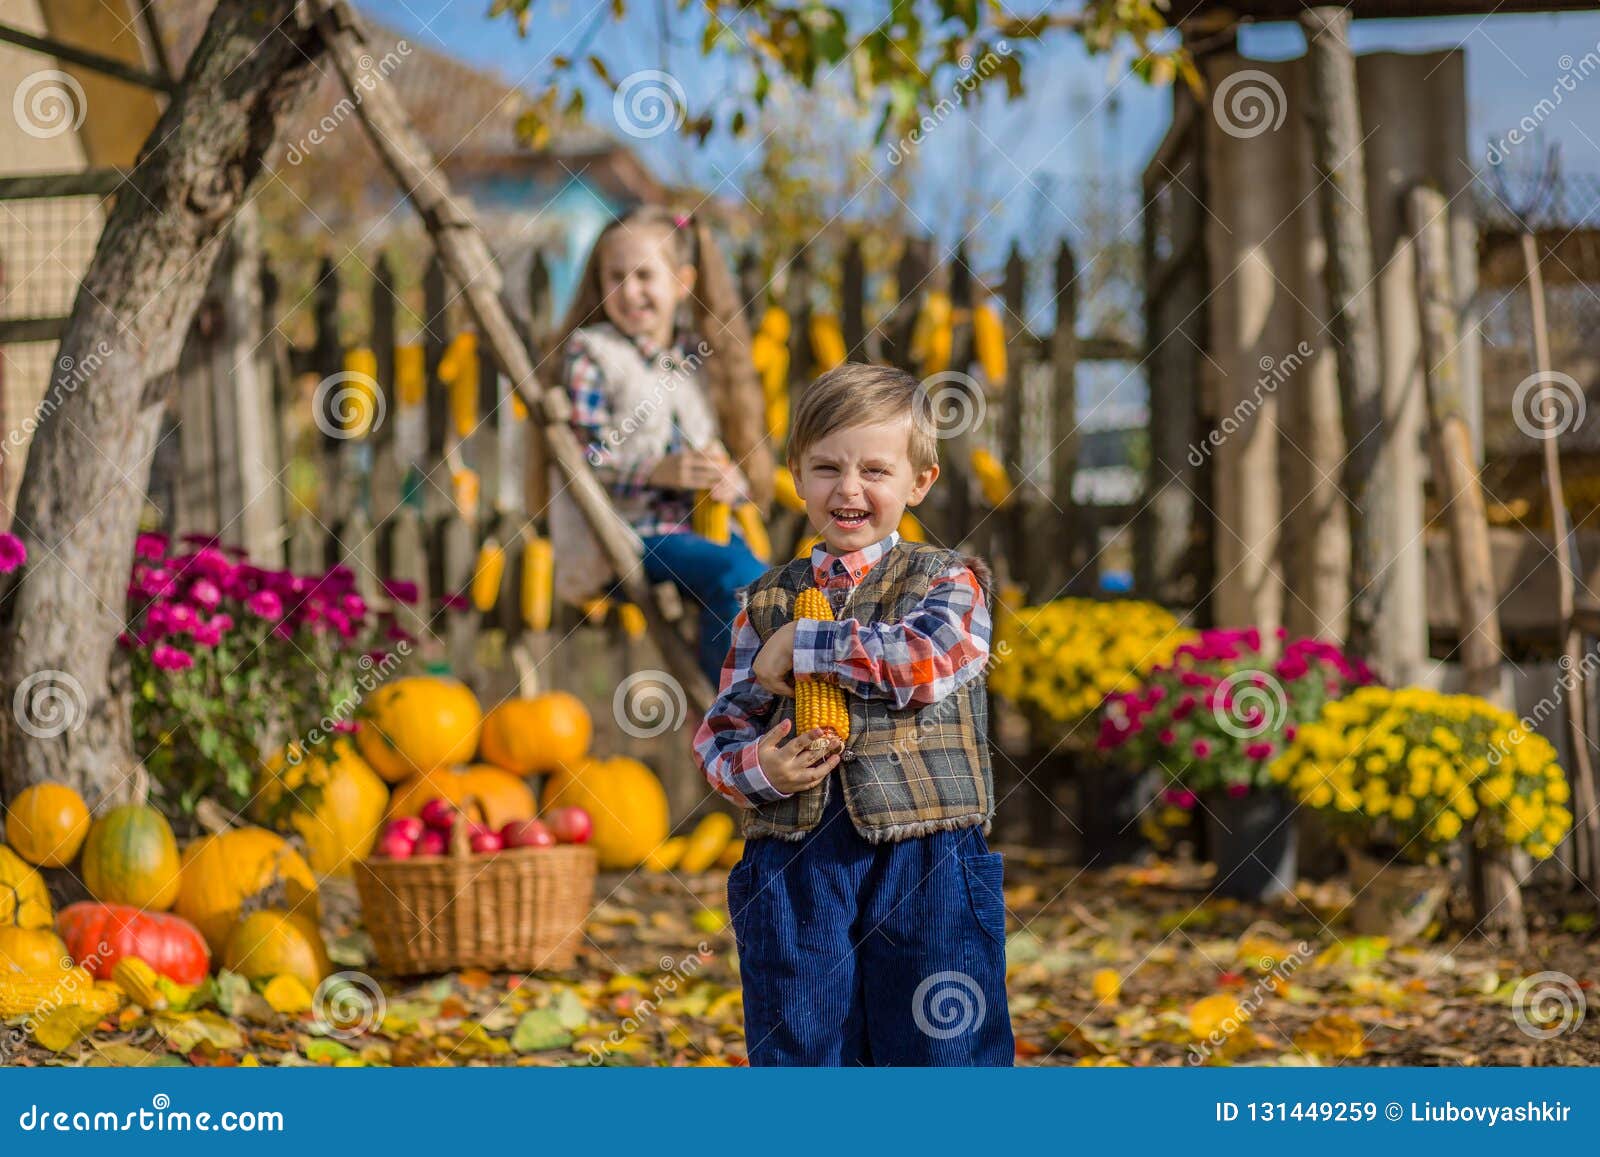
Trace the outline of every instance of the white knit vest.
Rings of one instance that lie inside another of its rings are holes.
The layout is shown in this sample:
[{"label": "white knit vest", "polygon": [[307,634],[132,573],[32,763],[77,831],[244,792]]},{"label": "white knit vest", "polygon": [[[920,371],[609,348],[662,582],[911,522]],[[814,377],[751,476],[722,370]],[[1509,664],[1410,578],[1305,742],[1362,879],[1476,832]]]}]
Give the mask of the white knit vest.
[{"label": "white knit vest", "polygon": [[[620,470],[625,471],[662,457],[671,450],[674,425],[687,446],[707,448],[718,438],[717,423],[699,371],[699,356],[692,350],[683,363],[675,363],[664,354],[647,363],[634,343],[606,322],[576,331],[570,341],[594,360],[601,374],[601,387],[609,397],[613,425],[600,433],[600,441]],[[549,526],[555,559],[555,586],[558,596],[573,605],[597,596],[615,581],[615,573],[554,466],[550,472]],[[630,527],[649,515],[654,497],[649,491],[628,497],[611,496],[614,508]]]}]

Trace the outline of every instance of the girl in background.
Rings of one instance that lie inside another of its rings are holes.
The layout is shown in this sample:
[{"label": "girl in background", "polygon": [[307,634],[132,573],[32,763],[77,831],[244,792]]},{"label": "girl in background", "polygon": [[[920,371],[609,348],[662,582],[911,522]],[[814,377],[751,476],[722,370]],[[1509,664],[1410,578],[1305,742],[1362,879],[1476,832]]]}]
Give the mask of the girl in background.
[{"label": "girl in background", "polygon": [[[692,514],[697,491],[731,505],[750,500],[764,513],[771,499],[773,464],[744,324],[731,277],[704,224],[655,206],[633,210],[604,228],[597,240],[553,349],[564,353],[563,378],[573,402],[572,428],[616,510],[641,539],[644,571],[651,582],[671,581],[700,607],[699,665],[716,688],[739,605],[737,592],[767,570],[734,526],[725,545],[693,533]],[[576,604],[605,592],[616,577],[559,476],[551,471],[550,530],[556,558],[556,585],[561,598]]]}]

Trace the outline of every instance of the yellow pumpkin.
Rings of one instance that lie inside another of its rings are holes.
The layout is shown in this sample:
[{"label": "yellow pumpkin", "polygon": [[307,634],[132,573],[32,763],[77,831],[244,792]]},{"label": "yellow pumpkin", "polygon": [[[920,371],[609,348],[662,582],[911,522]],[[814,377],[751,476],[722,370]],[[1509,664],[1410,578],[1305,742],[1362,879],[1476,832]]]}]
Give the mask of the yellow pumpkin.
[{"label": "yellow pumpkin", "polygon": [[90,822],[89,810],[81,795],[70,786],[57,783],[38,783],[25,788],[9,806],[6,825],[6,841],[19,856],[37,866],[55,868],[67,866],[75,859],[89,830]]},{"label": "yellow pumpkin", "polygon": [[576,763],[586,755],[592,736],[592,720],[583,702],[569,692],[553,691],[527,698],[508,700],[492,710],[484,721],[480,754],[484,760],[506,770],[522,775],[550,772],[562,765]]},{"label": "yellow pumpkin", "polygon": [[0,930],[0,974],[12,971],[35,973],[45,973],[70,969],[74,963],[66,946],[51,930],[40,928],[22,928],[4,925]]},{"label": "yellow pumpkin", "polygon": [[8,847],[0,844],[0,926],[12,925],[30,929],[52,927],[54,915],[46,885],[40,874]]},{"label": "yellow pumpkin", "polygon": [[533,819],[537,812],[534,794],[524,781],[516,775],[489,764],[474,764],[463,770],[457,778],[462,800],[475,802],[484,823],[497,830],[509,821]]},{"label": "yellow pumpkin", "polygon": [[179,894],[175,911],[198,928],[214,952],[222,951],[246,900],[281,892],[284,907],[314,920],[318,916],[317,880],[306,862],[279,835],[257,826],[232,829],[200,839],[185,849],[181,870]]},{"label": "yellow pumpkin", "polygon": [[278,909],[265,909],[245,916],[234,927],[221,954],[222,966],[250,980],[265,980],[284,975],[296,977],[311,993],[333,971],[320,932],[314,920],[303,915]]},{"label": "yellow pumpkin", "polygon": [[577,805],[590,812],[594,830],[589,842],[595,848],[601,868],[633,868],[665,841],[670,827],[667,796],[659,780],[644,763],[624,756],[607,759],[589,759],[557,769],[547,780],[541,802],[544,812],[558,806]]},{"label": "yellow pumpkin", "polygon": [[[272,821],[278,829],[298,832],[305,844],[312,869],[320,875],[348,875],[352,861],[366,858],[375,843],[389,804],[389,789],[345,738],[314,748],[294,764],[282,752],[269,763],[259,783],[254,813],[262,822]],[[314,803],[285,800],[286,795],[303,788],[315,793]]]},{"label": "yellow pumpkin", "polygon": [[397,783],[412,775],[470,761],[477,749],[482,721],[481,709],[472,691],[458,680],[416,675],[387,684],[367,697],[362,724],[357,735],[360,751],[374,770],[388,782]]}]

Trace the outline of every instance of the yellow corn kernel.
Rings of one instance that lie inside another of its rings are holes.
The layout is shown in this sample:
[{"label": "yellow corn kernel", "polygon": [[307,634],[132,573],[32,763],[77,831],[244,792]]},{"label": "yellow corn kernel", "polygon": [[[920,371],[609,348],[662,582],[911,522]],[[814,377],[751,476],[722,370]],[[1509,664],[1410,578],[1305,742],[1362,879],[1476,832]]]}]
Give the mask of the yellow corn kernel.
[{"label": "yellow corn kernel", "polygon": [[0,975],[0,1018],[39,1015],[42,1010],[67,1007],[80,1008],[102,1015],[115,1011],[121,1002],[121,991],[114,985],[96,985],[91,975],[80,967],[65,971],[53,970],[41,973],[18,972]]},{"label": "yellow corn kernel", "polygon": [[494,538],[486,540],[479,552],[471,584],[471,596],[474,607],[482,614],[492,610],[497,602],[506,562],[504,550]]},{"label": "yellow corn kernel", "polygon": [[550,627],[553,609],[553,546],[547,538],[533,536],[526,544],[524,558],[521,595],[521,610],[525,625],[532,631],[547,631]]},{"label": "yellow corn kernel", "polygon": [[697,496],[692,516],[692,525],[695,533],[718,545],[725,545],[729,542],[731,529],[731,509],[729,504],[711,499],[709,491],[701,491]]},{"label": "yellow corn kernel", "polygon": [[975,308],[972,320],[974,350],[988,380],[992,384],[997,386],[1005,384],[1008,369],[1005,331],[999,313],[993,306],[987,304]]},{"label": "yellow corn kernel", "polygon": [[771,543],[759,510],[753,503],[742,503],[734,510],[734,516],[738,524],[747,547],[760,561],[769,562],[771,558]]},{"label": "yellow corn kernel", "polygon": [[[795,734],[801,734],[816,728],[830,730],[842,741],[848,739],[850,732],[849,713],[844,691],[836,685],[812,679],[797,679],[795,683]],[[834,615],[826,596],[820,589],[813,587],[799,592],[794,603],[794,619],[833,621]]]}]

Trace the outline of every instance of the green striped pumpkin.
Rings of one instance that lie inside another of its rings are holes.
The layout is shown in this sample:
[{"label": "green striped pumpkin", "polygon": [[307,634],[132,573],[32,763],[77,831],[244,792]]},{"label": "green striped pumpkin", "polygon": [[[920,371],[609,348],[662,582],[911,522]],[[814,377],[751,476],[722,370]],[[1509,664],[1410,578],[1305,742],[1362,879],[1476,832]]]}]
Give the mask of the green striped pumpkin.
[{"label": "green striped pumpkin", "polygon": [[156,809],[132,803],[114,808],[95,821],[83,848],[81,867],[83,880],[91,895],[101,902],[128,904],[152,910],[165,910],[173,907],[179,893],[180,861],[175,838],[167,821]]}]

